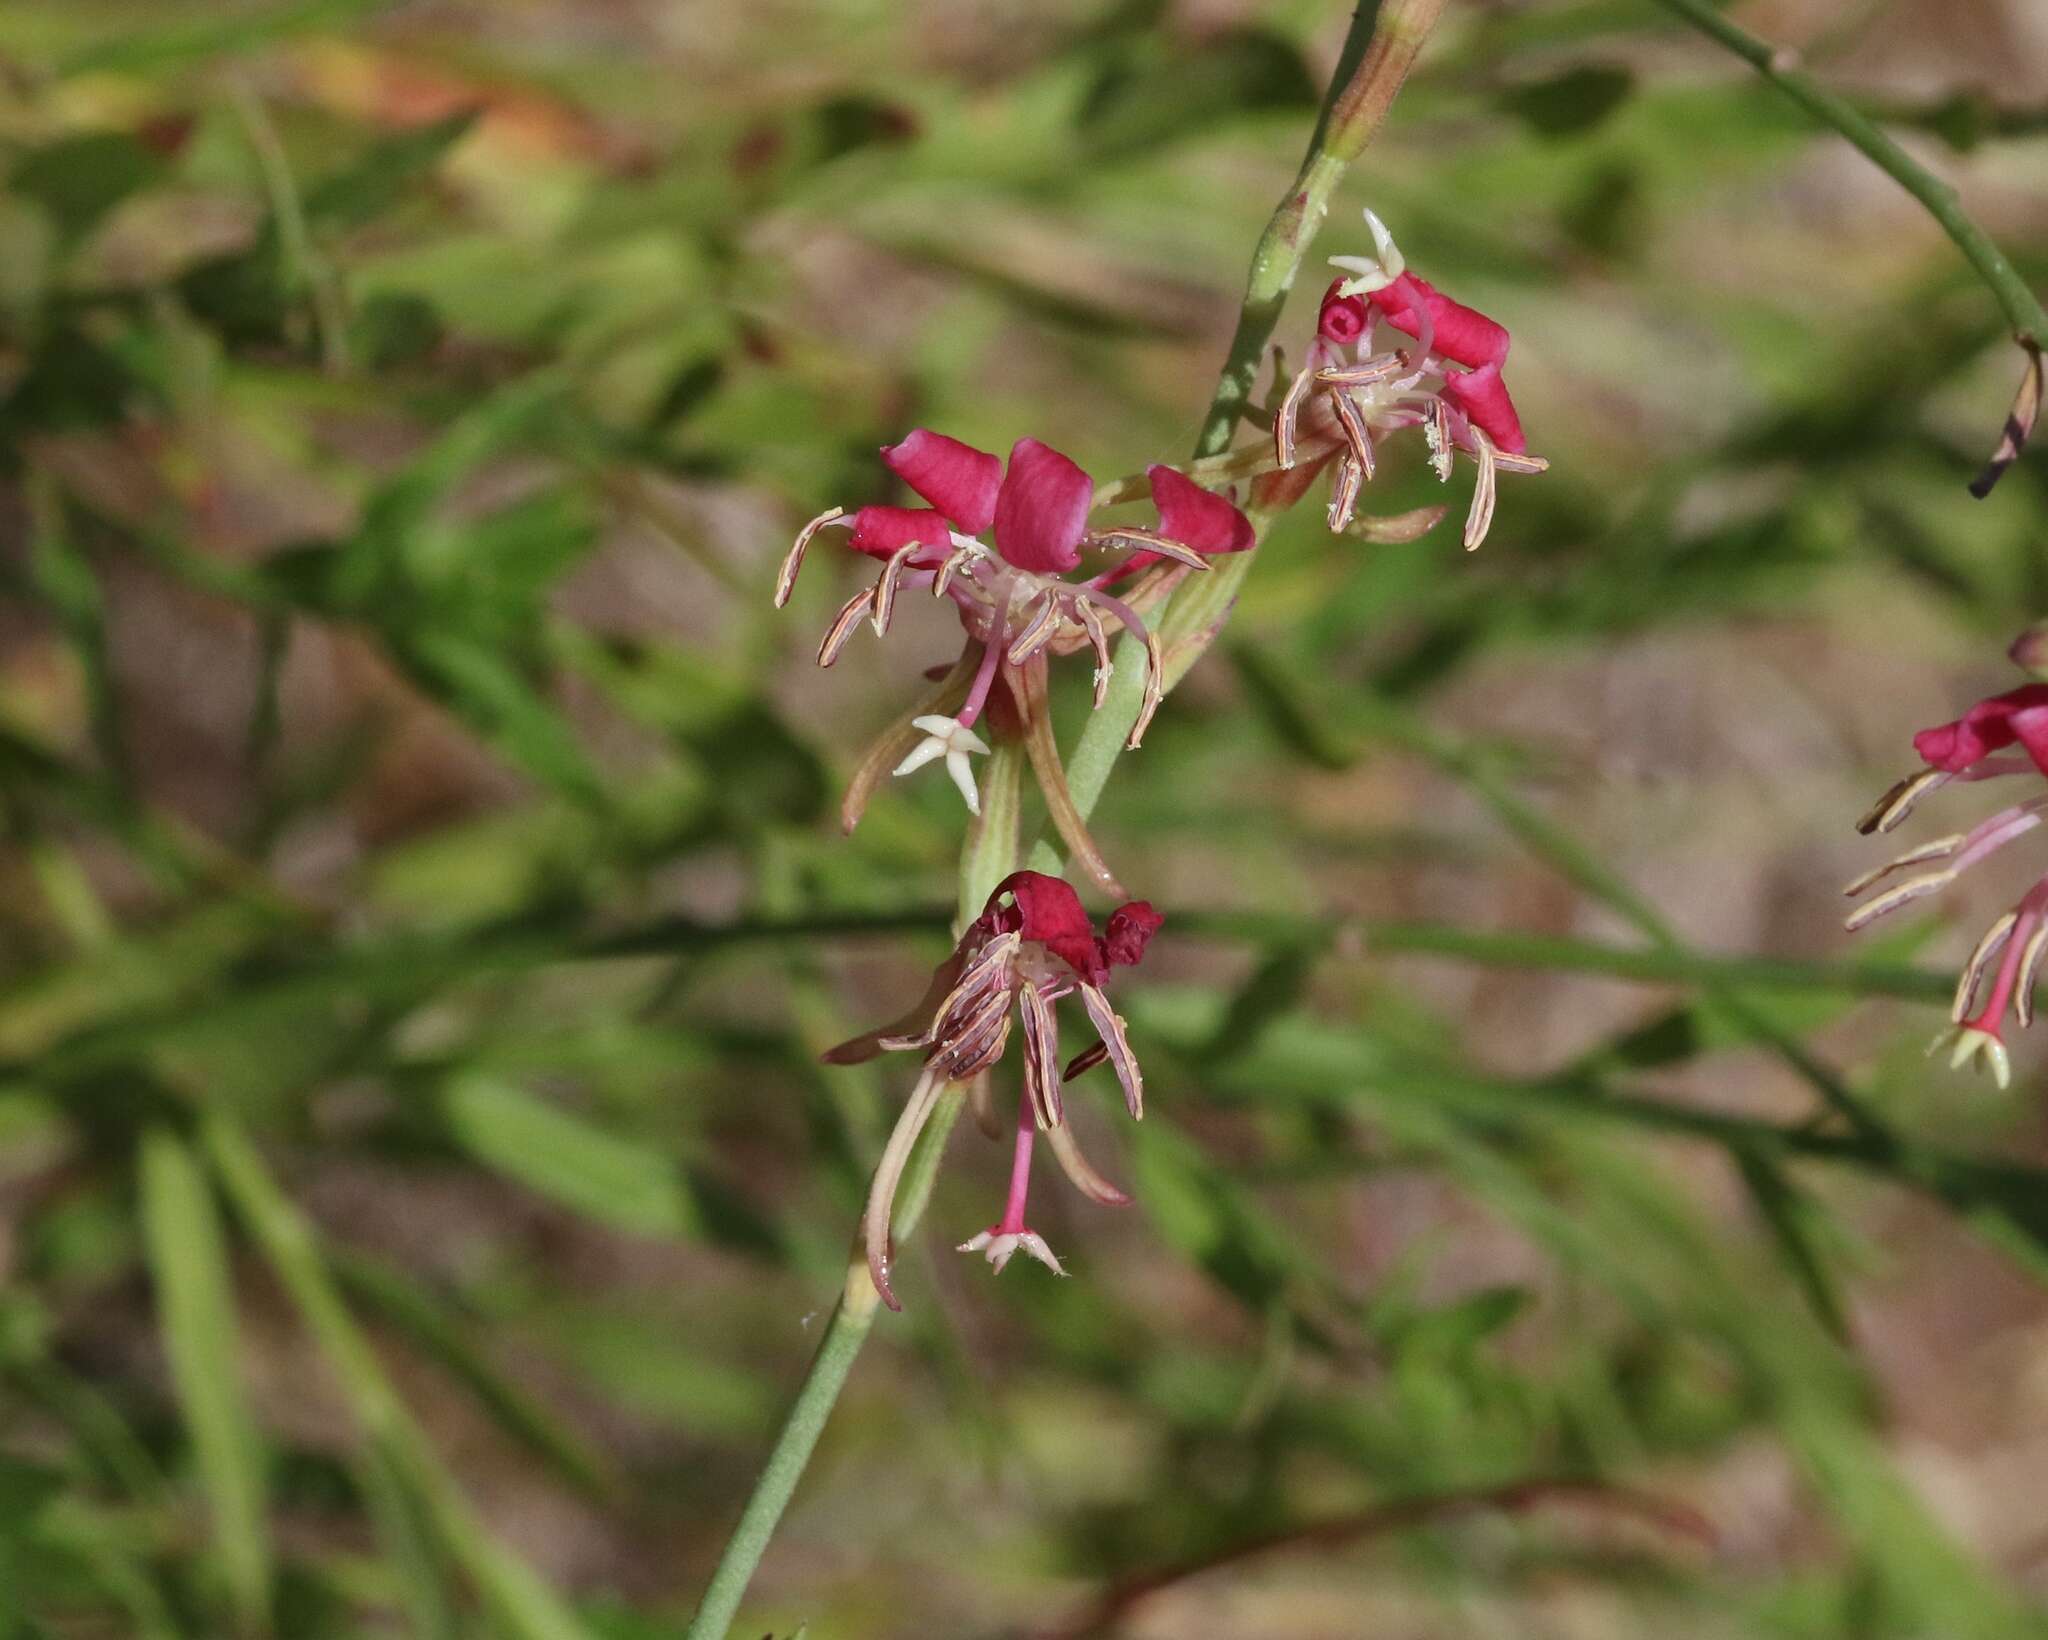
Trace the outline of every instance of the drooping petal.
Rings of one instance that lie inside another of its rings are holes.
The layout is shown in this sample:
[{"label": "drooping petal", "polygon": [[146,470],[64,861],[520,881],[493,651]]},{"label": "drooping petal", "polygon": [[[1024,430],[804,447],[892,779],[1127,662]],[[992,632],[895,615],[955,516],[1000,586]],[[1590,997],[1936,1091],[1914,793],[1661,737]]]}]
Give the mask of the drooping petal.
[{"label": "drooping petal", "polygon": [[1487,364],[1469,372],[1448,374],[1442,389],[1444,397],[1460,408],[1474,427],[1488,435],[1499,449],[1511,454],[1523,454],[1528,446],[1517,414],[1497,364]]},{"label": "drooping petal", "polygon": [[1108,919],[1105,932],[1104,951],[1108,962],[1117,965],[1133,966],[1140,962],[1149,943],[1166,919],[1148,901],[1132,901],[1117,908]]},{"label": "drooping petal", "polygon": [[1950,774],[1962,773],[1996,751],[2019,743],[2041,771],[2048,774],[2048,684],[2030,684],[1978,703],[1956,721],[1922,731],[1914,737],[1914,749],[1931,768]]},{"label": "drooping petal", "polygon": [[888,467],[964,534],[977,535],[986,530],[994,517],[1003,472],[1000,460],[994,455],[944,435],[918,428],[896,445],[882,447],[881,454]]},{"label": "drooping petal", "polygon": [[1014,444],[995,504],[993,520],[995,544],[1002,557],[1015,567],[1038,573],[1064,573],[1076,566],[1095,487],[1085,471],[1067,457],[1036,439],[1024,438]]},{"label": "drooping petal", "polygon": [[893,1311],[901,1308],[890,1281],[894,1250],[890,1233],[895,1195],[917,1139],[935,1109],[947,1082],[929,1069],[918,1080],[891,1133],[873,1177],[863,1219],[863,1239],[870,1277],[882,1301]]},{"label": "drooping petal", "polygon": [[1084,980],[1097,981],[1106,974],[1090,919],[1075,890],[1065,880],[1030,871],[1019,871],[1004,879],[991,897],[990,910],[1006,893],[1014,900],[1015,930],[1025,940],[1042,944],[1063,960]]},{"label": "drooping petal", "polygon": [[945,517],[935,510],[871,505],[861,509],[854,517],[848,544],[856,551],[886,561],[911,542],[934,546],[950,546],[950,535]]},{"label": "drooping petal", "polygon": [[1089,1199],[1106,1206],[1127,1206],[1132,1198],[1101,1174],[1081,1150],[1071,1124],[1063,1123],[1046,1130],[1048,1145],[1065,1175]]},{"label": "drooping petal", "polygon": [[1206,555],[1239,552],[1255,545],[1253,526],[1243,512],[1223,496],[1203,488],[1174,467],[1156,463],[1147,469],[1152,496],[1159,513],[1159,533]]}]

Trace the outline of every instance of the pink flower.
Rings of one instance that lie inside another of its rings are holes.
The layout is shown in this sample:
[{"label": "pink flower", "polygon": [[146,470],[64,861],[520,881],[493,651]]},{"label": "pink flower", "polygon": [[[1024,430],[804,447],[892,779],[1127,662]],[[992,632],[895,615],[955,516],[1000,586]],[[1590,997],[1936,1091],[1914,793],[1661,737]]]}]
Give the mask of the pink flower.
[{"label": "pink flower", "polygon": [[[1334,281],[1324,296],[1305,368],[1295,377],[1274,418],[1276,460],[1283,469],[1293,467],[1304,418],[1313,412],[1322,418],[1321,436],[1338,452],[1329,517],[1333,531],[1349,527],[1362,486],[1375,475],[1377,445],[1396,431],[1421,426],[1438,476],[1448,482],[1455,451],[1472,456],[1478,473],[1463,540],[1468,550],[1481,544],[1491,524],[1498,471],[1541,473],[1549,464],[1528,454],[1525,436],[1502,374],[1511,342],[1505,326],[1451,299],[1409,271],[1384,224],[1367,211],[1378,254],[1372,258],[1334,258],[1351,276]],[[1375,351],[1375,331],[1381,324],[1412,339],[1411,347]]]},{"label": "pink flower", "polygon": [[[900,1307],[890,1284],[893,1197],[916,1139],[948,1084],[969,1083],[985,1091],[986,1075],[1004,1054],[1014,1019],[1022,1031],[1023,1069],[1010,1188],[1001,1218],[960,1248],[984,1252],[999,1271],[1020,1250],[1064,1274],[1055,1256],[1024,1219],[1034,1139],[1041,1130],[1070,1179],[1095,1201],[1121,1206],[1129,1198],[1100,1176],[1081,1154],[1065,1121],[1061,1084],[1107,1058],[1116,1073],[1133,1119],[1142,1117],[1143,1076],[1104,988],[1114,967],[1137,965],[1164,918],[1142,900],[1118,907],[1098,935],[1075,890],[1064,880],[1021,870],[1000,883],[950,956],[936,969],[924,999],[900,1020],[839,1045],[823,1056],[831,1064],[861,1063],[884,1051],[914,1049],[924,1053],[924,1070],[889,1139],[871,1187],[863,1226],[868,1262],[877,1290],[892,1309]],[[1055,1002],[1077,991],[1099,1042],[1061,1068]]]},{"label": "pink flower", "polygon": [[[1114,525],[1090,529],[1096,487],[1079,465],[1036,439],[1019,439],[1005,464],[990,453],[922,428],[880,452],[888,467],[929,505],[923,508],[868,505],[849,517],[835,507],[804,526],[784,564],[774,593],[777,608],[787,602],[811,541],[828,526],[846,529],[848,546],[885,564],[878,579],[844,604],[819,647],[818,664],[832,666],[864,618],[885,635],[901,590],[924,587],[957,609],[968,641],[960,663],[935,696],[884,739],[895,775],[942,760],[971,812],[980,812],[970,756],[990,749],[974,730],[1000,680],[1019,709],[1034,767],[1063,835],[1105,891],[1120,893],[1066,793],[1047,723],[1040,728],[1044,656],[1094,650],[1096,706],[1102,705],[1112,673],[1110,626],[1130,632],[1147,650],[1146,690],[1128,745],[1138,747],[1164,689],[1164,656],[1139,612],[1188,570],[1206,570],[1212,557],[1253,547],[1252,524],[1228,498],[1203,489],[1174,468],[1156,464],[1146,473],[1159,521],[1155,531]],[[849,830],[857,821],[881,764],[858,777],[842,810]],[[1068,580],[1090,552],[1120,554],[1089,579]],[[1128,592],[1110,589],[1132,575],[1141,577]]]},{"label": "pink flower", "polygon": [[[1862,833],[1889,832],[1902,823],[1921,797],[1945,784],[2048,773],[2048,685],[2035,682],[1980,702],[1958,719],[1920,732],[1913,742],[1926,767],[1898,782],[1858,824]],[[2023,1028],[2032,1022],[2034,984],[2048,937],[2048,876],[2042,877],[1986,931],[1961,973],[1952,1011],[1952,1028],[1938,1037],[1930,1052],[1948,1046],[1955,1068],[1982,1055],[2001,1088],[2010,1080],[2010,1062],[2001,1030],[2009,1007]],[[1858,908],[1845,925],[1852,931],[1954,882],[1962,873],[2042,823],[2048,796],[2037,796],[1995,813],[1970,830],[1925,842],[1849,884],[1844,893],[1854,897],[1906,868],[1942,863],[1897,881]],[[1995,959],[1997,966],[1986,991],[1983,982]],[[1983,1005],[1971,1009],[1982,989]],[[2017,745],[2020,755],[2001,755]]]}]

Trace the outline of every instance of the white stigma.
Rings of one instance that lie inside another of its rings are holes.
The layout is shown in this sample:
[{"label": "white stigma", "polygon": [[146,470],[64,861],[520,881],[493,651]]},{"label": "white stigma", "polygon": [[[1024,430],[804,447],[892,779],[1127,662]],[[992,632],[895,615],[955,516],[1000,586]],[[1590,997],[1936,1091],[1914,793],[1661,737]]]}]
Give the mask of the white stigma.
[{"label": "white stigma", "polygon": [[1331,265],[1353,275],[1339,284],[1338,295],[1346,297],[1373,293],[1390,285],[1406,271],[1405,259],[1383,221],[1369,208],[1363,213],[1374,240],[1377,254],[1372,257],[1338,256],[1329,259]]},{"label": "white stigma", "polygon": [[1048,1267],[1057,1275],[1066,1276],[1065,1271],[1042,1237],[1029,1230],[1011,1233],[999,1233],[993,1230],[984,1230],[956,1249],[962,1252],[984,1252],[989,1262],[999,1274],[1019,1250]]},{"label": "white stigma", "polygon": [[1949,1063],[1952,1070],[1959,1070],[1981,1056],[1985,1061],[1997,1086],[2002,1090],[2010,1086],[2011,1070],[2009,1054],[2003,1042],[1994,1034],[1974,1027],[1962,1026],[1942,1033],[1931,1043],[1928,1051],[1931,1056],[1946,1047],[1951,1048]]},{"label": "white stigma", "polygon": [[990,748],[981,738],[954,718],[938,714],[931,714],[912,719],[912,726],[925,732],[927,736],[895,767],[894,775],[903,776],[943,757],[947,772],[960,792],[971,815],[979,816],[980,810],[977,788],[969,760],[969,753],[988,753]]}]

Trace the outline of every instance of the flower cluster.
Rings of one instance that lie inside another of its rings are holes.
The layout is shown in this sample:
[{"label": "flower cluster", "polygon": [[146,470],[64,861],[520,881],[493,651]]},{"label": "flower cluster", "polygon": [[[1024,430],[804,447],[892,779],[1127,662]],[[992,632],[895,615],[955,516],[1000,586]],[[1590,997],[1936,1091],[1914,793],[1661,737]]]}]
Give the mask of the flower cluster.
[{"label": "flower cluster", "polygon": [[[1142,1074],[1104,988],[1114,968],[1136,964],[1162,919],[1146,902],[1129,898],[1097,848],[1068,788],[1049,716],[1048,659],[1091,651],[1095,710],[1104,707],[1114,674],[1110,633],[1144,656],[1142,690],[1126,744],[1136,749],[1183,654],[1168,655],[1146,617],[1186,577],[1256,547],[1257,529],[1235,500],[1196,478],[1251,479],[1254,510],[1274,511],[1296,500],[1324,463],[1336,462],[1331,528],[1351,529],[1359,488],[1373,475],[1377,442],[1403,428],[1422,427],[1439,475],[1448,480],[1454,453],[1470,456],[1478,474],[1466,545],[1478,545],[1493,511],[1497,471],[1542,472],[1547,464],[1529,455],[1502,373],[1510,341],[1504,328],[1408,274],[1383,225],[1368,213],[1379,255],[1355,262],[1324,299],[1307,367],[1273,407],[1273,441],[1198,463],[1193,474],[1164,464],[1100,489],[1074,461],[1033,437],[1017,440],[1006,459],[923,427],[880,451],[885,466],[925,504],[832,507],[803,526],[781,567],[773,601],[786,605],[812,545],[829,534],[880,567],[831,620],[816,654],[820,667],[834,666],[864,622],[885,637],[904,594],[922,590],[956,611],[965,640],[954,664],[933,669],[934,688],[861,757],[840,809],[850,832],[882,779],[942,765],[973,815],[982,803],[971,759],[992,749],[982,729],[1021,745],[1074,866],[1118,905],[1098,933],[1072,885],[1028,870],[1007,876],[934,974],[924,999],[900,1020],[833,1048],[826,1061],[845,1065],[897,1049],[921,1054],[921,1072],[876,1168],[862,1227],[866,1259],[876,1292],[893,1308],[891,1216],[912,1149],[948,1089],[964,1086],[984,1128],[999,1136],[989,1079],[1016,1030],[1024,1061],[1009,1193],[999,1220],[961,1245],[1002,1269],[1019,1251],[1063,1274],[1058,1259],[1025,1218],[1031,1160],[1039,1136],[1084,1195],[1107,1205],[1128,1200],[1083,1157],[1065,1119],[1062,1085],[1098,1063],[1111,1064],[1134,1119],[1142,1114]],[[1097,1040],[1062,1067],[1055,1005],[1072,996],[1087,1015]],[[1096,522],[1096,512],[1149,494],[1157,517],[1150,527]],[[1352,532],[1408,540],[1443,516],[1435,508]],[[1379,325],[1408,337],[1407,348],[1373,352]]]},{"label": "flower cluster", "polygon": [[[1979,702],[1959,719],[1919,732],[1912,743],[1925,766],[1897,782],[1858,823],[1861,833],[1889,833],[1904,821],[1921,798],[1947,784],[2048,773],[2048,683],[2033,683]],[[2024,1028],[2032,1022],[2034,985],[2048,938],[2048,876],[2043,876],[1986,930],[1963,969],[1952,1006],[1952,1027],[1936,1039],[1929,1052],[1950,1048],[1953,1068],[1982,1057],[2001,1088],[2010,1082],[2010,1062],[2002,1033],[2008,1009]],[[1971,828],[1920,844],[1850,883],[1844,893],[1855,898],[1885,882],[1890,884],[1851,914],[1845,924],[1851,932],[1955,882],[1964,872],[2040,825],[2048,810],[2048,794],[2007,806]]]},{"label": "flower cluster", "polygon": [[[1542,473],[1549,463],[1531,455],[1502,373],[1511,342],[1507,329],[1485,315],[1450,299],[1411,272],[1382,221],[1371,211],[1365,213],[1375,240],[1376,256],[1331,258],[1345,273],[1325,292],[1305,367],[1294,377],[1274,416],[1274,458],[1281,469],[1293,468],[1306,426],[1336,438],[1338,452],[1329,510],[1329,527],[1338,533],[1350,527],[1363,485],[1375,475],[1377,444],[1396,431],[1421,427],[1438,479],[1449,482],[1455,453],[1466,453],[1476,464],[1475,488],[1463,536],[1467,550],[1478,548],[1488,532],[1495,508],[1497,472]],[[1375,339],[1381,324],[1411,339],[1407,348],[1381,348]]]},{"label": "flower cluster", "polygon": [[[1099,935],[1070,884],[1036,872],[1019,871],[1004,880],[932,978],[924,999],[900,1019],[841,1044],[824,1055],[829,1064],[861,1063],[884,1051],[913,1050],[923,1053],[923,1072],[890,1137],[872,1183],[864,1224],[865,1248],[875,1287],[891,1308],[899,1307],[891,1286],[893,1200],[913,1147],[946,1085],[969,1082],[986,1103],[986,1075],[1003,1055],[1015,1021],[1023,1042],[1023,1079],[1009,1192],[1001,1218],[959,1248],[983,1252],[999,1272],[1018,1250],[1064,1274],[1056,1257],[1024,1218],[1034,1138],[1042,1131],[1069,1178],[1090,1198],[1115,1206],[1129,1200],[1088,1164],[1065,1121],[1062,1084],[1106,1059],[1114,1069],[1133,1120],[1143,1116],[1143,1075],[1104,988],[1113,967],[1136,965],[1163,919],[1146,901],[1126,903],[1112,912]],[[1055,1002],[1077,991],[1098,1041],[1061,1068]]]}]

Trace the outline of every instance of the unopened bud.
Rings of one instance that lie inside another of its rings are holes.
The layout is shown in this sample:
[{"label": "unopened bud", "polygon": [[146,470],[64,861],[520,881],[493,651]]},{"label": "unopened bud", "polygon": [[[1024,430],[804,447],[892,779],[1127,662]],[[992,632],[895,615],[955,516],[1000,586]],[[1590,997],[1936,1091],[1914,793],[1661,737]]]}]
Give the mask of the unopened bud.
[{"label": "unopened bud", "polygon": [[2014,640],[2008,651],[2010,659],[2024,671],[2036,679],[2048,680],[2048,620],[2028,627]]}]

